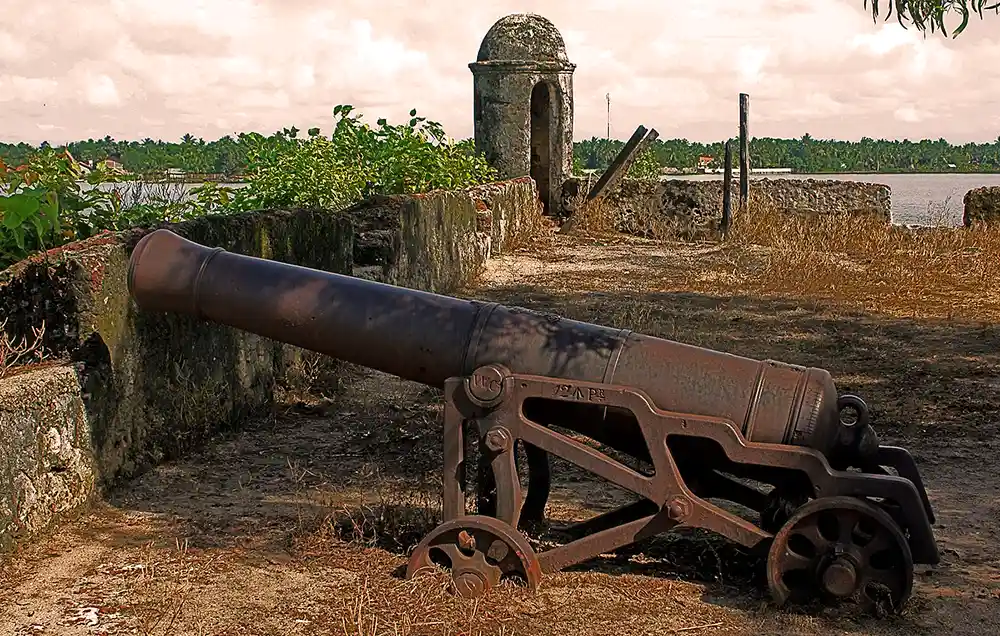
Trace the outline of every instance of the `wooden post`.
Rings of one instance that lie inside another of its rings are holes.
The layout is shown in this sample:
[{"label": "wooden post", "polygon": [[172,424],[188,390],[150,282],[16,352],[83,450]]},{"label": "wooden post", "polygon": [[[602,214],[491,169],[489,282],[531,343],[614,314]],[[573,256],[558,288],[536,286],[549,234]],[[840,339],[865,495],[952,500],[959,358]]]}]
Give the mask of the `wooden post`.
[{"label": "wooden post", "polygon": [[623,177],[639,154],[649,147],[652,142],[658,138],[658,132],[654,129],[648,131],[641,124],[591,190],[586,198],[588,203],[600,197],[617,183]]},{"label": "wooden post", "polygon": [[746,206],[748,200],[749,190],[749,176],[750,168],[749,145],[749,95],[744,93],[740,93],[739,98],[739,124],[740,146],[740,198],[742,206]]},{"label": "wooden post", "polygon": [[731,141],[727,140],[725,144],[724,161],[723,194],[723,201],[722,218],[720,224],[720,230],[724,238],[727,234],[731,221],[732,210],[731,209],[732,163],[732,156]]}]

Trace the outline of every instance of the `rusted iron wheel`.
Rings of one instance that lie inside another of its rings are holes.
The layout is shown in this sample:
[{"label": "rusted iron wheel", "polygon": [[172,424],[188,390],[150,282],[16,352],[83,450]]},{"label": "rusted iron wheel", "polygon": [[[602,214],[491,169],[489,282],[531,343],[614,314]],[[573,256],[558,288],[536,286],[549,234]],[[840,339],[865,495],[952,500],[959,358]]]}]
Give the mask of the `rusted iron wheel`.
[{"label": "rusted iron wheel", "polygon": [[913,565],[911,551],[903,533],[890,515],[875,505],[855,497],[830,497],[812,500],[797,510],[775,536],[769,551],[767,566],[768,585],[776,604],[801,603],[812,600],[835,601],[854,601],[866,611],[882,614],[898,612],[909,598],[912,589]]},{"label": "rusted iron wheel", "polygon": [[414,550],[409,560],[406,573],[408,579],[424,569],[440,566],[450,569],[454,593],[465,598],[475,598],[485,595],[505,578],[519,578],[531,592],[536,592],[541,576],[541,570],[537,559],[528,541],[520,532],[494,517],[471,515],[443,523],[428,534]]}]

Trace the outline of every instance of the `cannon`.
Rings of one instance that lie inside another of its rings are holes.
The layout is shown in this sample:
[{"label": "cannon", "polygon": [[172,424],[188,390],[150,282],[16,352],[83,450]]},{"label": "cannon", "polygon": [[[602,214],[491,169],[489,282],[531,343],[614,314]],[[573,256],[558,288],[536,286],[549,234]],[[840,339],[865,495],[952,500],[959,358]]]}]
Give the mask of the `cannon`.
[{"label": "cannon", "polygon": [[[777,605],[811,600],[852,601],[866,608],[899,611],[911,595],[914,563],[937,565],[940,556],[932,530],[935,517],[914,459],[904,448],[880,445],[863,398],[839,394],[829,371],[770,360],[759,360],[497,303],[461,299],[209,248],[161,228],[142,237],[132,252],[128,274],[129,294],[143,311],[183,314],[252,333],[444,390],[443,520],[409,555],[407,577],[435,564],[449,567],[454,591],[464,597],[479,597],[510,576],[535,591],[543,576],[680,527],[711,531],[760,556],[771,596]],[[556,456],[635,495],[635,502],[566,527],[556,545],[542,548],[525,530],[543,522],[550,486],[550,456]],[[467,472],[475,475],[475,510],[466,504]],[[474,446],[479,461],[474,473],[466,467]]]}]

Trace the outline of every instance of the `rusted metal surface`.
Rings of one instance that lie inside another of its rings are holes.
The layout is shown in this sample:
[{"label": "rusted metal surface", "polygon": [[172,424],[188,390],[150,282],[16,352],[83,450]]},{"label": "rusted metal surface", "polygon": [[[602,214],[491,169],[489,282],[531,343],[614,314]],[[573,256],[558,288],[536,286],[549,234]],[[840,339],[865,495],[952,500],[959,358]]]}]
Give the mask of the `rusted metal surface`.
[{"label": "rusted metal surface", "polygon": [[529,542],[520,532],[498,519],[486,516],[477,515],[457,517],[440,525],[424,538],[413,551],[407,565],[406,578],[411,578],[428,569],[444,564],[451,569],[453,592],[464,598],[477,598],[486,594],[505,578],[516,577],[532,592],[536,591],[543,576],[538,560]]},{"label": "rusted metal surface", "polygon": [[[828,371],[771,361],[761,361],[520,308],[454,298],[208,249],[161,229],[142,239],[132,255],[128,289],[142,309],[189,314],[444,389],[444,516],[446,524],[465,518],[466,437],[478,442],[480,461],[476,475],[476,511],[512,530],[542,519],[549,491],[549,454],[562,458],[633,493],[639,501],[568,529],[569,541],[533,555],[541,572],[552,572],[677,526],[706,528],[748,548],[767,547],[809,505],[831,505],[846,497],[878,508],[897,531],[905,528],[907,549],[915,562],[933,564],[940,559],[932,532],[933,514],[915,464],[906,450],[879,446],[866,403],[856,396],[839,395]],[[725,499],[755,511],[760,519],[747,520],[708,500]],[[528,487],[522,488],[514,446],[520,442],[527,453]],[[552,427],[591,437],[609,450],[597,450]],[[836,578],[850,569],[841,563],[830,573],[831,589],[840,590]],[[490,531],[510,545],[513,540],[489,520]],[[611,456],[622,452],[634,466]],[[473,585],[471,594],[492,584]]]},{"label": "rusted metal surface", "polygon": [[913,578],[913,558],[907,541],[892,517],[879,507],[854,497],[827,497],[802,505],[777,534],[769,550],[767,565],[768,585],[776,602],[781,605],[794,599],[803,600],[803,592],[817,588],[823,597],[834,600],[854,598],[867,609],[895,612],[905,604],[911,594]]}]

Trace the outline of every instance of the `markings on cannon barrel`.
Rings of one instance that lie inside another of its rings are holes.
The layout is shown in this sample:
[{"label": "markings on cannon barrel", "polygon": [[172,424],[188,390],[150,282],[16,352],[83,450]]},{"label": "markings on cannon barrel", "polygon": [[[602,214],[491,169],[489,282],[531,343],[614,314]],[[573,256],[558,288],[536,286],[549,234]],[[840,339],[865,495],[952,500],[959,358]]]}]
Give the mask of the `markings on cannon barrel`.
[{"label": "markings on cannon barrel", "polygon": [[486,389],[492,392],[499,392],[502,383],[496,377],[483,374],[473,374],[472,377],[473,387]]},{"label": "markings on cannon barrel", "polygon": [[570,399],[578,401],[599,402],[606,402],[605,392],[603,389],[593,388],[584,388],[566,384],[561,384],[556,386],[554,394],[557,397]]}]

